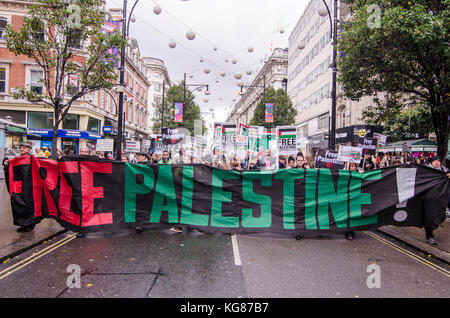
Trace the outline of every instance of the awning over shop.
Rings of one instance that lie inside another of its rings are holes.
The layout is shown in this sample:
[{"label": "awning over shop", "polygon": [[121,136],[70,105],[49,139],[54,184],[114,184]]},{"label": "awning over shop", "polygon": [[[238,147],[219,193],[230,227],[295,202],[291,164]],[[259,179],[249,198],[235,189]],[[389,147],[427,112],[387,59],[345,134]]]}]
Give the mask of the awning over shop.
[{"label": "awning over shop", "polygon": [[390,143],[379,149],[379,152],[402,152],[405,146],[406,146],[408,152],[437,152],[437,144],[434,142],[427,139],[419,139],[417,140],[406,140]]}]

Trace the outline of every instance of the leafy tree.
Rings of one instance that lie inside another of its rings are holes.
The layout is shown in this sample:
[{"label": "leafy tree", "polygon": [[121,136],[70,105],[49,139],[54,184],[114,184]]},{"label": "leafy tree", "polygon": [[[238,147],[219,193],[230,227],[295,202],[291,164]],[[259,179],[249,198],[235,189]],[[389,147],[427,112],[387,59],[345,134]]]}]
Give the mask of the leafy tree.
[{"label": "leafy tree", "polygon": [[[253,118],[250,122],[251,125],[265,126],[266,128],[294,124],[297,113],[296,109],[293,106],[292,102],[286,92],[282,89],[275,90],[274,88],[270,88],[266,91],[265,100],[261,99],[258,104],[254,112]],[[273,113],[274,119],[273,123],[266,123],[265,120],[266,103],[271,103],[274,105],[273,109]]]},{"label": "leafy tree", "polygon": [[202,124],[202,131],[203,135],[206,134],[206,127],[201,115],[199,106],[195,102],[195,97],[190,90],[186,87],[186,101],[183,107],[183,123],[175,122],[175,103],[183,103],[184,97],[184,87],[182,82],[178,85],[172,86],[166,93],[164,105],[162,103],[156,107],[156,111],[153,120],[154,120],[153,131],[157,132],[161,130],[161,115],[164,106],[164,128],[174,128],[182,126],[191,132],[191,136],[194,136],[194,125],[196,120],[201,120]]},{"label": "leafy tree", "polygon": [[450,97],[449,90],[450,81],[449,74],[449,52],[450,0],[437,1],[421,0],[414,1],[390,0],[346,0],[352,11],[352,17],[343,26],[341,38],[338,42],[338,49],[341,53],[338,62],[339,78],[346,96],[357,101],[363,96],[384,95],[377,100],[381,108],[370,108],[366,110],[365,118],[373,118],[377,121],[385,123],[405,110],[407,105],[416,102],[423,105],[428,109],[437,139],[439,156],[446,158],[449,134]]},{"label": "leafy tree", "polygon": [[[33,60],[43,71],[42,83],[44,90],[39,90],[27,88],[17,89],[12,97],[19,99],[24,99],[31,103],[44,105],[53,108],[54,116],[52,158],[57,159],[57,150],[58,126],[67,114],[72,104],[88,93],[102,89],[111,89],[117,77],[114,57],[106,51],[113,47],[120,48],[126,43],[117,31],[108,35],[100,31],[104,21],[105,13],[102,9],[103,0],[75,0],[71,1],[49,0],[42,0],[32,5],[19,28],[8,26],[6,30],[7,48],[16,55],[23,55]],[[69,77],[77,75],[78,81],[69,81]],[[83,43],[88,43],[86,48]]]}]

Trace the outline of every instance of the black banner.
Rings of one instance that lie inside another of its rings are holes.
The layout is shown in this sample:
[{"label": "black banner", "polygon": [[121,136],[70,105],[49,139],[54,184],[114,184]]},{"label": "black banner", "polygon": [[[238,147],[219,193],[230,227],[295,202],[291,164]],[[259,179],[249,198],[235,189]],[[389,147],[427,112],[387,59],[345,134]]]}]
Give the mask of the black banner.
[{"label": "black banner", "polygon": [[182,224],[208,232],[230,232],[241,233],[268,232],[272,233],[310,231],[343,231],[387,225],[429,227],[434,229],[444,220],[449,192],[449,180],[444,173],[428,167],[415,165],[405,165],[359,173],[346,170],[312,169],[293,169],[273,171],[247,171],[243,172],[224,170],[202,165],[142,165],[96,159],[66,156],[57,162],[47,159],[38,159],[31,156],[24,156],[11,160],[8,179],[15,225],[25,226],[38,222],[41,218],[51,217],[67,228],[77,231],[82,228],[96,230],[116,229],[140,224],[145,227],[158,227]]}]

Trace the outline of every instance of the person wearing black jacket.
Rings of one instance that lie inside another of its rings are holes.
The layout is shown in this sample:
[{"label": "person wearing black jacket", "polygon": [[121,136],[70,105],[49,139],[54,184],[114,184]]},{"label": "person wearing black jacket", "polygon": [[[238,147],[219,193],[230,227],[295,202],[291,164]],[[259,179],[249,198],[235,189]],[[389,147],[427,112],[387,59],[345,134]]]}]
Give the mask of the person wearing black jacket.
[{"label": "person wearing black jacket", "polygon": [[8,193],[10,193],[9,184],[9,159],[5,157],[2,162],[4,172],[4,176],[7,189]]}]

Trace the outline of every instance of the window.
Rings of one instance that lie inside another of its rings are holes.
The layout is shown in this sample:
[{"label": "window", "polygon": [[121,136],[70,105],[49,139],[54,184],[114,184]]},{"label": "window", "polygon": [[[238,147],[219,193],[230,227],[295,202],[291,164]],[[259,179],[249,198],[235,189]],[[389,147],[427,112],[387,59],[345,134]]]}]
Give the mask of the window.
[{"label": "window", "polygon": [[28,112],[28,122],[27,127],[30,128],[48,129],[52,129],[53,127],[53,113],[47,112]]},{"label": "window", "polygon": [[329,124],[329,118],[328,113],[324,115],[318,117],[318,129],[323,129],[328,128]]},{"label": "window", "polygon": [[72,96],[76,95],[79,91],[79,76],[74,74],[70,74],[68,80],[67,93],[71,96]]},{"label": "window", "polygon": [[100,120],[93,118],[89,117],[87,131],[90,132],[99,133],[100,131]]},{"label": "window", "polygon": [[0,93],[5,93],[7,92],[6,83],[6,68],[0,67]]},{"label": "window", "polygon": [[[43,73],[44,72],[40,71],[31,70],[30,75],[30,89],[31,91],[39,94],[43,94]],[[39,128],[37,127],[32,127],[35,128]]]},{"label": "window", "polygon": [[79,115],[71,114],[67,114],[63,120],[62,127],[63,129],[78,130],[79,130]]},{"label": "window", "polygon": [[67,41],[69,47],[76,49],[82,49],[82,42],[79,34],[75,32],[71,32],[68,36]]},{"label": "window", "polygon": [[5,30],[8,24],[8,22],[6,18],[4,17],[0,17],[0,40],[5,40]]}]

